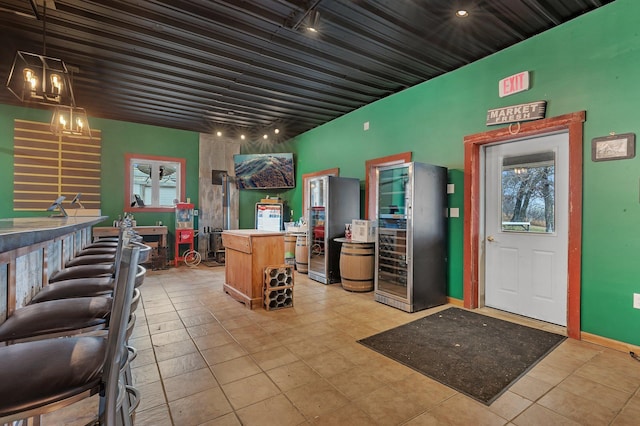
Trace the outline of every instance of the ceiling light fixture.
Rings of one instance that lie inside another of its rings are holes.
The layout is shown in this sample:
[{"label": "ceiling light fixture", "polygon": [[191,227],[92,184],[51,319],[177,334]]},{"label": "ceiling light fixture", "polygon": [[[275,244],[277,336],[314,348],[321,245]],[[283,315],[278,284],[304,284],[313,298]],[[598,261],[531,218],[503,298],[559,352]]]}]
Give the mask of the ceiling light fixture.
[{"label": "ceiling light fixture", "polygon": [[279,134],[280,132],[280,131],[277,127],[274,131],[275,134]]},{"label": "ceiling light fixture", "polygon": [[307,23],[306,27],[308,31],[315,33],[319,32],[319,26],[320,12],[316,10],[311,10],[308,15],[307,19]]},{"label": "ceiling light fixture", "polygon": [[222,136],[222,132],[221,131],[217,131],[216,134],[219,138],[220,137]]},{"label": "ceiling light fixture", "polygon": [[245,140],[245,138],[246,138],[244,134],[241,134],[240,137],[241,140]]},{"label": "ceiling light fixture", "polygon": [[75,106],[69,72],[63,60],[46,56],[46,16],[47,4],[45,0],[43,18],[43,51],[41,55],[24,51],[17,52],[12,65],[6,85],[9,91],[24,103],[32,103],[48,105],[62,105]]},{"label": "ceiling light fixture", "polygon": [[74,105],[73,94],[71,86],[69,73],[66,66],[62,60],[19,50],[15,57],[6,86],[8,90],[24,103],[32,103],[48,105]]},{"label": "ceiling light fixture", "polygon": [[[51,121],[51,130],[56,136],[64,134],[91,137],[91,132],[86,111],[82,108],[77,108],[72,88],[72,77],[65,63],[60,59],[46,56],[46,23],[47,1],[43,0],[43,53],[39,54],[22,51],[17,51],[6,85],[8,90],[24,103],[32,103],[56,106]],[[31,2],[37,17],[37,7]],[[55,9],[54,2],[51,8]]]},{"label": "ceiling light fixture", "polygon": [[59,136],[64,134],[66,135],[83,136],[91,138],[91,132],[86,111],[82,108],[59,105],[55,107],[51,122],[51,132]]},{"label": "ceiling light fixture", "polygon": [[469,16],[469,14],[467,10],[461,10],[463,9],[456,11],[456,16],[460,18],[465,18]]},{"label": "ceiling light fixture", "polygon": [[268,135],[266,134],[264,134],[263,137],[263,139],[266,139],[264,140],[268,139]]}]

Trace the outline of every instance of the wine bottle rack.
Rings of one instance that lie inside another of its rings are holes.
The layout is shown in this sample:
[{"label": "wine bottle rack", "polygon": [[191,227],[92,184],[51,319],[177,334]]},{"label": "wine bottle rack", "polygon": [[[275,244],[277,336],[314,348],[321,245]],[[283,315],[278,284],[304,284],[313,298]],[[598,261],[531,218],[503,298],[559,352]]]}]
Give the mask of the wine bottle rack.
[{"label": "wine bottle rack", "polygon": [[269,266],[265,268],[264,293],[263,303],[266,310],[272,310],[285,308],[293,306],[293,287],[294,283],[293,266],[285,264],[281,265]]}]

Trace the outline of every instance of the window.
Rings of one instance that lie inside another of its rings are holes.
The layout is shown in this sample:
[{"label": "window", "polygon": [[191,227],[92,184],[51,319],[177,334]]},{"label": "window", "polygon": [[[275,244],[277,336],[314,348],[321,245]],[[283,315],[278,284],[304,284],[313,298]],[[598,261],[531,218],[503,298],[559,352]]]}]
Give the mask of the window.
[{"label": "window", "polygon": [[555,232],[555,152],[550,151],[526,155],[504,157],[502,171],[502,231],[521,232],[550,233]]},{"label": "window", "polygon": [[125,211],[135,211],[140,208],[146,211],[164,211],[173,210],[176,200],[183,200],[185,193],[185,181],[186,163],[185,159],[131,154],[126,154],[127,173],[125,197]]}]

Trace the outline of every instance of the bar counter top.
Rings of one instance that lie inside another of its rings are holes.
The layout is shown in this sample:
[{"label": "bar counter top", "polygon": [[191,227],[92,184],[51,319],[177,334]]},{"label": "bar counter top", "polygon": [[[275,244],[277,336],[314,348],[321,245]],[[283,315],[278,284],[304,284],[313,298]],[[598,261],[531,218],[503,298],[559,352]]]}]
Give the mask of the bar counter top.
[{"label": "bar counter top", "polygon": [[0,253],[25,247],[45,241],[52,240],[60,236],[68,234],[80,229],[90,227],[107,219],[107,216],[100,216],[96,217],[38,217],[12,218],[0,219]]}]

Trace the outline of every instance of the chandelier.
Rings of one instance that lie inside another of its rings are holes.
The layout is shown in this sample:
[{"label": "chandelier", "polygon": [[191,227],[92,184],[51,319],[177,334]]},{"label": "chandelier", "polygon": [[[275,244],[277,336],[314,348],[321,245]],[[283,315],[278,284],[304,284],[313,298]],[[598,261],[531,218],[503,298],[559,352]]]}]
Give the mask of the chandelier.
[{"label": "chandelier", "polygon": [[84,108],[59,105],[55,107],[51,121],[51,132],[59,136],[63,134],[77,136],[85,136],[91,138],[91,131],[88,122],[87,114]]},{"label": "chandelier", "polygon": [[[53,133],[59,136],[63,134],[92,137],[85,109],[76,107],[72,84],[72,78],[64,62],[60,59],[46,56],[46,23],[47,1],[44,0],[43,5],[44,12],[42,16],[43,26],[43,54],[39,54],[22,51],[17,51],[6,85],[9,91],[15,95],[21,102],[31,104],[40,104],[55,107],[51,122],[51,129]],[[38,19],[37,10],[34,10]]]},{"label": "chandelier", "polygon": [[62,60],[24,51],[18,51],[14,60],[7,83],[7,88],[20,100],[25,103],[32,103],[48,105],[67,105],[71,106],[75,105],[68,69]]}]

